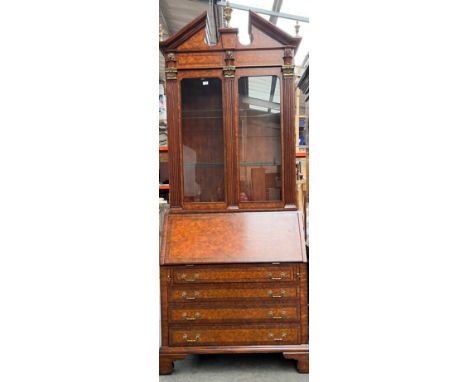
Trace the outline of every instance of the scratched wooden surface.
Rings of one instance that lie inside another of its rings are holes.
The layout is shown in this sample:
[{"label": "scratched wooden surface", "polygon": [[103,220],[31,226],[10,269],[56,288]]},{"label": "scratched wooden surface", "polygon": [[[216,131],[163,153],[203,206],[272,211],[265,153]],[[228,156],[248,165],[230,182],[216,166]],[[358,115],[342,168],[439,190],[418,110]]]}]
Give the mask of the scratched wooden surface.
[{"label": "scratched wooden surface", "polygon": [[303,238],[300,232],[302,228],[300,215],[295,211],[276,212],[215,213],[183,214],[169,214],[166,228],[166,238],[161,255],[161,263],[165,265],[178,264],[252,263],[275,262],[301,262],[305,261]]}]

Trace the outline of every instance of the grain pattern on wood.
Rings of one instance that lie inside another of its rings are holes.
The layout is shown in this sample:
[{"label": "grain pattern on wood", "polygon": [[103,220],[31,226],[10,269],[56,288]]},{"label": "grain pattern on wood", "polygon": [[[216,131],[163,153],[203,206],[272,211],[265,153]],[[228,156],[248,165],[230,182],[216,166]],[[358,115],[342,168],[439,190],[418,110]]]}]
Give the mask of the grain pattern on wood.
[{"label": "grain pattern on wood", "polygon": [[169,331],[169,341],[170,345],[178,346],[217,345],[268,344],[273,344],[277,343],[286,344],[295,344],[299,343],[299,330],[297,325],[274,325],[267,327],[262,327],[256,326],[247,328],[245,325],[239,326],[218,326],[215,328],[209,328],[201,326],[191,325],[185,328],[178,328],[172,327]]},{"label": "grain pattern on wood", "polygon": [[170,202],[171,208],[180,208],[182,205],[182,181],[181,150],[180,116],[179,115],[180,106],[178,100],[179,88],[178,81],[171,80],[166,83],[167,101],[168,144],[170,148],[169,157],[169,182],[171,186],[170,197]]},{"label": "grain pattern on wood", "polygon": [[201,214],[169,214],[167,229],[167,242],[165,252],[161,254],[161,264],[191,264],[285,262],[305,262],[304,243],[300,233],[299,221],[297,217],[297,212],[281,211],[283,212],[260,212]]},{"label": "grain pattern on wood", "polygon": [[[225,111],[224,116],[224,121],[226,137],[226,146],[227,168],[226,177],[229,181],[227,183],[227,205],[232,208],[237,206],[239,198],[237,176],[238,172],[237,151],[237,146],[234,111],[232,106],[235,101],[235,79],[231,77],[227,77],[224,79],[223,90],[223,98],[224,102],[223,107]],[[232,59],[227,59],[226,62],[232,64],[234,60]]]},{"label": "grain pattern on wood", "polygon": [[203,307],[192,308],[190,307],[170,308],[170,322],[173,323],[225,323],[238,321],[243,323],[262,322],[270,322],[272,323],[298,321],[298,311],[296,306],[249,307],[243,307],[239,308],[213,307],[209,308]]},{"label": "grain pattern on wood", "polygon": [[[160,285],[161,307],[161,320],[163,323],[168,322],[168,296],[169,292],[168,285],[170,281],[169,274],[169,269],[161,267],[160,272]],[[161,330],[161,343],[164,345],[168,345],[168,329],[166,325],[162,325]]]},{"label": "grain pattern on wood", "polygon": [[283,76],[282,85],[282,108],[283,130],[282,129],[284,146],[283,156],[284,166],[284,198],[286,206],[296,206],[296,184],[295,161],[295,132],[294,128],[295,108],[294,76],[287,77]]},{"label": "grain pattern on wood", "polygon": [[309,288],[308,279],[308,264],[299,264],[300,272],[299,270],[300,280],[300,304],[301,314],[300,312],[301,318],[301,331],[302,343],[308,343],[309,339],[309,333],[308,320],[309,316],[308,295],[308,286]]},{"label": "grain pattern on wood", "polygon": [[215,283],[224,283],[229,282],[233,283],[254,282],[271,282],[276,283],[279,281],[293,281],[295,276],[294,271],[295,267],[286,264],[282,265],[245,266],[231,267],[207,267],[199,266],[187,268],[183,267],[173,268],[173,284],[183,284]]},{"label": "grain pattern on wood", "polygon": [[234,285],[230,284],[222,284],[217,288],[211,285],[205,286],[200,285],[188,287],[171,288],[170,296],[170,300],[176,302],[183,302],[216,301],[251,300],[283,301],[297,298],[299,294],[298,286],[276,286],[256,287],[251,285],[241,284]]}]

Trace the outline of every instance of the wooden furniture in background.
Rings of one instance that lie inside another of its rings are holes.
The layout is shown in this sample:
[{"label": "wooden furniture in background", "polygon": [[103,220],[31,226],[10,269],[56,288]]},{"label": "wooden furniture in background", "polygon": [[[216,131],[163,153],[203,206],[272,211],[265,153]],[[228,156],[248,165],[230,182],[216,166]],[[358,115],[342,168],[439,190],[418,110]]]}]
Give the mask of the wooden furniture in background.
[{"label": "wooden furniture in background", "polygon": [[205,44],[206,13],[160,44],[166,63],[167,114],[169,150],[170,209],[165,218],[160,259],[162,344],[160,351],[160,374],[171,374],[175,362],[189,354],[241,353],[282,353],[287,358],[296,359],[299,372],[308,372],[308,275],[302,214],[297,211],[296,191],[294,110],[295,94],[293,58],[300,40],[287,34],[255,13],[249,12],[250,45],[239,44],[236,28],[220,28],[218,42],[214,45]]}]

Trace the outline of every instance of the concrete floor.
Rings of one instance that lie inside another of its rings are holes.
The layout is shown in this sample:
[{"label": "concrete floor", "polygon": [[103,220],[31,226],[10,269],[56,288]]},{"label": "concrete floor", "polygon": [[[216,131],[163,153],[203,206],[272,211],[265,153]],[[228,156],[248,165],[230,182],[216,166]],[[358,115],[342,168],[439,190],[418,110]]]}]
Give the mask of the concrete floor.
[{"label": "concrete floor", "polygon": [[172,375],[164,376],[160,376],[161,382],[253,382],[304,382],[308,381],[308,374],[301,374],[296,371],[296,362],[293,360],[287,360],[280,354],[238,354],[236,355],[192,355],[183,360],[176,361],[174,371]]}]

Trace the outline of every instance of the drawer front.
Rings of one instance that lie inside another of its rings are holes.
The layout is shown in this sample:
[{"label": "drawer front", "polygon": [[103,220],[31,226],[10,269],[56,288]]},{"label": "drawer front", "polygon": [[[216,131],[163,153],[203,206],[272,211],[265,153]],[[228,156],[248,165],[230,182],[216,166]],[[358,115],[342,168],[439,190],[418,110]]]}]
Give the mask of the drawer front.
[{"label": "drawer front", "polygon": [[171,289],[169,293],[170,299],[173,302],[189,302],[209,300],[218,300],[222,301],[240,299],[261,299],[275,301],[279,301],[284,299],[297,298],[298,296],[298,287],[292,286],[285,286],[277,287],[277,286],[257,288],[227,288],[223,286],[223,288],[203,288],[197,287],[189,288]]},{"label": "drawer front", "polygon": [[292,266],[288,265],[282,266],[267,266],[249,267],[209,268],[189,267],[181,269],[173,269],[174,284],[186,283],[241,282],[263,282],[286,281],[294,281],[294,271]]},{"label": "drawer front", "polygon": [[219,321],[226,322],[230,321],[257,322],[279,322],[298,321],[298,307],[283,307],[263,307],[262,308],[254,307],[224,308],[226,307],[214,308],[172,308],[169,315],[171,322],[175,323],[190,322],[194,323],[199,322],[204,322]]},{"label": "drawer front", "polygon": [[299,334],[299,328],[296,326],[278,326],[267,328],[260,328],[230,327],[210,329],[211,328],[194,328],[192,325],[189,329],[177,328],[171,328],[169,331],[169,341],[171,346],[190,346],[213,345],[252,345],[295,344],[300,343]]}]

